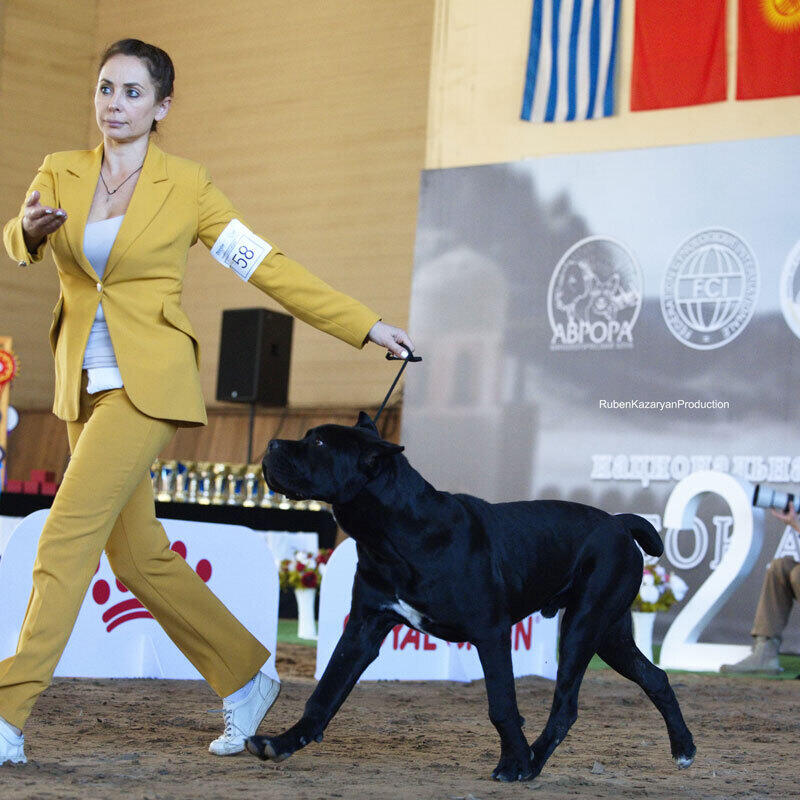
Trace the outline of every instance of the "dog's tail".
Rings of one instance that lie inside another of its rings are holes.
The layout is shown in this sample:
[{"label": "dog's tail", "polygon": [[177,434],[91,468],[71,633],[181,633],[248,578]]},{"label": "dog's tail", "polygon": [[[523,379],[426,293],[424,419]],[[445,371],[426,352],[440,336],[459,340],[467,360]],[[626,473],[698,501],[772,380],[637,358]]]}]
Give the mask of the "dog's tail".
[{"label": "dog's tail", "polygon": [[615,515],[629,531],[633,537],[645,553],[652,556],[662,556],[664,549],[663,543],[658,533],[651,523],[642,517],[635,514],[626,513]]}]

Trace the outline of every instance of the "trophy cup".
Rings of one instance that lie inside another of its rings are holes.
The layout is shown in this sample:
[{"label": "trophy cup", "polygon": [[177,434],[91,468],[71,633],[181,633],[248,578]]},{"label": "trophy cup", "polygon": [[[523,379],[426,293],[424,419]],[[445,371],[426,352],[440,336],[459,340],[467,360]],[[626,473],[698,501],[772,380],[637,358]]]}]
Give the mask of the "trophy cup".
[{"label": "trophy cup", "polygon": [[186,475],[186,503],[198,503],[198,494],[199,476],[196,467],[193,463],[189,462],[189,463]]},{"label": "trophy cup", "polygon": [[184,462],[178,461],[176,467],[175,482],[175,486],[173,494],[173,502],[178,502],[182,503],[187,502],[188,492],[188,477],[193,466],[193,462]]},{"label": "trophy cup", "polygon": [[261,496],[260,507],[265,508],[272,508],[277,507],[279,495],[272,491],[268,485],[267,485],[262,473],[259,477],[259,484],[261,488],[262,495]]},{"label": "trophy cup", "polygon": [[230,465],[229,471],[226,477],[227,483],[227,505],[238,506],[243,505],[244,495],[244,473],[247,465],[240,464]]},{"label": "trophy cup", "polygon": [[227,487],[227,475],[229,468],[228,464],[219,462],[214,464],[212,470],[213,478],[211,504],[216,505],[224,505],[226,501]]},{"label": "trophy cup", "polygon": [[161,460],[157,458],[152,462],[150,469],[150,476],[153,489],[153,496],[156,497],[158,493],[158,486],[160,475]]},{"label": "trophy cup", "polygon": [[244,475],[243,498],[242,505],[245,507],[253,507],[258,504],[259,496],[259,487],[261,471],[261,464],[248,464]]},{"label": "trophy cup", "polygon": [[160,502],[171,502],[172,500],[175,487],[175,477],[177,462],[174,460],[168,460],[161,463],[158,485],[158,492],[155,499]]},{"label": "trophy cup", "polygon": [[198,477],[197,494],[197,503],[203,505],[207,505],[211,504],[212,492],[212,481],[211,464],[208,462],[198,462],[197,467]]}]

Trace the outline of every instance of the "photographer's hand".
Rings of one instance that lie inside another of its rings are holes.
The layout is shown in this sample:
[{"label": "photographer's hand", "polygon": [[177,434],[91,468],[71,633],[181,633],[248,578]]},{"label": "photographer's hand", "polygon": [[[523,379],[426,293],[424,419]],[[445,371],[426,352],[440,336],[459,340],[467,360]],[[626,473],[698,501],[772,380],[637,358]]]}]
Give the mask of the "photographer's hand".
[{"label": "photographer's hand", "polygon": [[774,509],[770,509],[772,515],[784,523],[790,526],[796,531],[800,532],[800,521],[793,505],[790,505],[788,512],[781,512]]}]

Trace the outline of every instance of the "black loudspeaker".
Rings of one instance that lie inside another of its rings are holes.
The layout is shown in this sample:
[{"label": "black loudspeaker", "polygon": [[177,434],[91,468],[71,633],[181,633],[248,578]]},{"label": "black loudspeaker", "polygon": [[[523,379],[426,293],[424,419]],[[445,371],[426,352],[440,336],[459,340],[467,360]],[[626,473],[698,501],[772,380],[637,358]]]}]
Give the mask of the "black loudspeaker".
[{"label": "black loudspeaker", "polygon": [[293,325],[293,316],[261,308],[223,310],[216,396],[217,401],[235,402],[283,407],[287,404],[289,370]]}]

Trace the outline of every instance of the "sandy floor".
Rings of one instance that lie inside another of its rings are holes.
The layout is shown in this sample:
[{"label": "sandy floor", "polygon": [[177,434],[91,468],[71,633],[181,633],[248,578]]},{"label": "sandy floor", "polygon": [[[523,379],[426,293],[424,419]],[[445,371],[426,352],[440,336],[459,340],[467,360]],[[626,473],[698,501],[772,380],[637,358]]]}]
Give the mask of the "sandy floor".
[{"label": "sandy floor", "polygon": [[[499,757],[498,738],[487,717],[483,684],[421,683],[383,683],[358,686],[327,730],[324,743],[313,744],[280,765],[263,764],[247,754],[226,758],[210,756],[205,747],[219,733],[221,716],[205,713],[220,703],[207,686],[201,682],[59,680],[41,697],[26,729],[28,765],[0,767],[0,798],[143,798],[289,798],[295,800],[318,798],[532,798],[796,798],[800,793],[796,760],[800,731],[797,713],[800,682],[676,675],[672,681],[698,746],[698,758],[689,770],[679,771],[672,765],[664,724],[638,688],[607,670],[588,673],[580,695],[580,717],[535,782],[505,785],[488,778]],[[282,696],[261,727],[264,732],[278,732],[295,721],[313,685],[313,649],[282,644],[278,667],[285,681]],[[553,685],[546,680],[529,678],[517,681],[520,709],[528,719],[527,736],[532,740],[545,721]]]}]

